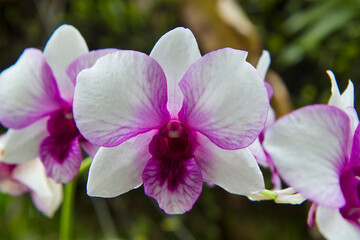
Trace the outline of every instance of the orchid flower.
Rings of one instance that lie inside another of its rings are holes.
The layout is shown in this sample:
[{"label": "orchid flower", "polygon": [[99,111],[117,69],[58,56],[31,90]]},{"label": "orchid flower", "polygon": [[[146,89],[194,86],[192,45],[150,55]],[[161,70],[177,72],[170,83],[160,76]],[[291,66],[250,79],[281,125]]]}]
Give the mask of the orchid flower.
[{"label": "orchid flower", "polygon": [[279,119],[272,127],[266,131],[264,145],[266,150],[271,157],[283,180],[308,199],[314,203],[309,213],[310,217],[314,214],[316,223],[320,231],[326,238],[335,240],[350,239],[360,239],[360,197],[359,193],[360,181],[360,160],[359,156],[360,148],[360,127],[358,123],[358,118],[353,106],[354,102],[354,96],[353,85],[351,81],[344,93],[340,94],[333,73],[328,72],[332,82],[332,95],[329,101],[329,105],[316,105],[305,107]]},{"label": "orchid flower", "polygon": [[[61,25],[53,34],[47,43],[44,52],[33,48],[26,49],[15,64],[2,72],[0,76],[0,121],[5,127],[9,128],[4,148],[3,160],[8,163],[15,164],[26,162],[39,156],[45,167],[48,176],[57,182],[69,183],[77,173],[82,160],[81,144],[90,155],[94,155],[97,149],[86,141],[77,130],[72,114],[72,104],[76,75],[81,69],[92,66],[98,57],[115,50],[107,50],[95,51],[88,53],[88,48],[82,36],[74,27],[67,25]],[[71,64],[75,59],[75,63]]]},{"label": "orchid flower", "polygon": [[[278,190],[281,189],[281,181],[276,169],[271,159],[268,154],[264,151],[262,144],[265,131],[270,126],[274,123],[276,118],[274,109],[270,106],[265,126],[259,136],[249,147],[250,150],[253,154],[259,165],[263,167],[269,167],[272,174],[271,180],[273,184],[274,188]],[[266,75],[269,68],[270,62],[271,61],[269,52],[264,49],[256,67],[256,68],[261,77],[264,82],[268,95],[270,101],[273,95],[273,90],[270,84],[265,81]]]},{"label": "orchid flower", "polygon": [[[46,177],[45,169],[38,157],[25,163],[15,165],[13,164],[8,164],[0,161],[0,192],[13,196],[19,196],[25,193],[30,192],[33,203],[38,210],[48,217],[52,217],[61,204],[63,196],[62,185],[56,183],[50,178]],[[6,138],[6,134],[0,135],[0,149],[3,149],[4,138]]]},{"label": "orchid flower", "polygon": [[255,68],[245,61],[248,52],[228,48],[215,51],[201,57],[195,38],[190,30],[178,27],[160,38],[149,56],[135,51],[121,51],[107,55],[99,59],[93,67],[79,73],[74,97],[74,118],[81,133],[91,143],[102,146],[96,154],[90,167],[87,188],[88,195],[102,197],[115,197],[139,186],[143,183],[146,194],[156,199],[162,209],[169,214],[180,214],[190,210],[202,191],[203,181],[216,184],[232,193],[244,195],[258,192],[265,189],[262,174],[252,154],[247,148],[257,137],[264,127],[269,105],[265,87]]}]

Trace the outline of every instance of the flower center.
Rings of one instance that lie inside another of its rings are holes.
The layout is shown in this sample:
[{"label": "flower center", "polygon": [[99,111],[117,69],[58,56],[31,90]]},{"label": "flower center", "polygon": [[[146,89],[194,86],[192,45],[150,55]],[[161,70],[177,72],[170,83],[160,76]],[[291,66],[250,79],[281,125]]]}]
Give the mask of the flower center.
[{"label": "flower center", "polygon": [[47,148],[49,153],[61,164],[68,154],[71,148],[72,140],[81,135],[80,134],[75,124],[72,114],[72,106],[67,106],[60,110],[53,113],[50,117],[47,123],[47,128],[50,136],[47,138],[47,142],[49,145]]},{"label": "flower center", "polygon": [[149,150],[152,156],[159,164],[159,173],[158,177],[162,185],[167,180],[169,190],[175,190],[182,181],[186,174],[185,167],[184,167],[189,159],[193,158],[194,148],[194,138],[191,130],[178,121],[171,120],[166,125],[159,129],[159,133],[155,135],[149,145]]},{"label": "flower center", "polygon": [[360,167],[355,167],[346,170],[342,175],[340,179],[340,185],[346,201],[346,205],[342,208],[341,207],[340,211],[343,217],[355,223],[360,226]]},{"label": "flower center", "polygon": [[169,122],[159,130],[159,134],[155,135],[149,147],[150,148],[150,152],[155,158],[160,159],[166,158],[167,159],[188,159],[193,157],[193,137],[190,130],[181,123],[173,120]]}]

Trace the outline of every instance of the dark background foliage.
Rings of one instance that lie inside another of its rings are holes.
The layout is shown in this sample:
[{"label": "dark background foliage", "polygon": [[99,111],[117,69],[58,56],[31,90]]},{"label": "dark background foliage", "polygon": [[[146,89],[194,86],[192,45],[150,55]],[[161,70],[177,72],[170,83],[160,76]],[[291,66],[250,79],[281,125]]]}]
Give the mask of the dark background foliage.
[{"label": "dark background foliage", "polygon": [[[291,1],[279,0],[237,0],[238,8],[245,13],[243,20],[251,22],[254,32],[249,34],[239,34],[246,26],[236,31],[233,26],[217,16],[215,0],[133,0],[35,0],[31,1],[11,0],[0,0],[0,71],[15,63],[15,62],[25,48],[33,47],[43,49],[47,40],[55,29],[63,23],[72,24],[79,30],[86,40],[90,49],[107,48],[131,49],[149,53],[159,37],[176,26],[183,26],[191,28],[198,39],[200,48],[204,54],[216,46],[241,46],[248,51],[250,60],[255,63],[261,49],[269,49],[272,59],[271,69],[281,77],[280,83],[285,84],[291,97],[287,102],[274,102],[276,110],[284,105],[296,108],[315,103],[326,103],[330,95],[330,82],[325,72],[328,68],[333,70],[337,78],[341,90],[345,89],[349,77],[353,80],[357,95],[359,95],[360,63],[360,2],[356,0],[295,0]],[[306,220],[309,202],[299,206],[277,205],[272,202],[252,202],[241,196],[232,195],[217,187],[212,187],[205,184],[201,196],[190,212],[180,216],[167,216],[158,207],[156,202],[144,195],[142,187],[114,199],[89,198],[86,194],[86,175],[78,182],[74,219],[75,239],[247,239],[322,239],[316,230],[307,227]],[[16,198],[0,194],[0,239],[58,239],[59,212],[53,219],[47,219],[33,208],[29,195]],[[275,84],[274,89],[276,95],[279,89]],[[270,174],[264,170],[267,181]],[[359,96],[355,98],[358,106]]]}]

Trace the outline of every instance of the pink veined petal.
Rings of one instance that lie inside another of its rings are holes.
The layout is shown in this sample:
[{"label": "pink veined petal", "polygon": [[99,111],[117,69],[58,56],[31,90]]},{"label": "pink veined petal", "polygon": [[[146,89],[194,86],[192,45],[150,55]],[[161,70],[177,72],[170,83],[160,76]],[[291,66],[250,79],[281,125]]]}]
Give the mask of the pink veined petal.
[{"label": "pink veined petal", "polygon": [[360,239],[360,227],[349,221],[343,218],[339,211],[339,209],[335,209],[327,208],[323,206],[318,206],[316,213],[316,223],[320,231],[324,237],[330,240]]},{"label": "pink veined petal", "polygon": [[263,82],[260,78],[255,68],[245,61],[248,52],[227,48],[209,53],[195,62],[188,70],[179,85],[184,95],[184,103],[179,115],[180,120],[191,128],[200,132],[206,136],[219,147],[231,150],[243,148],[247,147],[256,139],[263,128],[267,115],[269,107],[268,97]]},{"label": "pink veined petal", "polygon": [[195,38],[193,34],[189,29],[178,27],[162,36],[155,45],[150,55],[152,57],[160,64],[167,78],[167,85],[168,99],[167,108],[173,118],[177,118],[177,115],[181,108],[183,100],[183,95],[178,85],[178,84],[191,64],[201,57],[201,55]]},{"label": "pink veined petal", "polygon": [[16,180],[27,186],[31,190],[31,194],[33,202],[37,209],[47,216],[52,217],[56,211],[60,206],[63,197],[62,188],[62,184],[57,184],[51,179],[46,176],[45,169],[39,158],[37,158],[32,160],[25,163],[19,165],[14,169],[13,176]]},{"label": "pink veined petal", "polygon": [[73,108],[74,116],[77,126],[83,136],[90,142],[96,145],[107,147],[113,147],[141,133],[144,133],[153,129],[158,129],[169,121],[169,114],[166,108],[167,99],[166,80],[164,73],[158,63],[150,57],[142,53],[133,51],[120,51],[106,55],[99,59],[92,68],[84,70],[78,75],[74,98]]},{"label": "pink veined petal", "polygon": [[45,167],[47,176],[52,178],[55,182],[60,183],[69,183],[77,174],[79,170],[82,160],[82,155],[78,139],[78,137],[72,138],[65,138],[61,135],[56,135],[54,136],[50,136],[44,139],[40,146],[39,155],[41,160]]},{"label": "pink veined petal", "polygon": [[319,204],[329,207],[341,207],[346,203],[340,187],[340,176],[348,160],[348,156],[351,138],[350,133],[350,121],[346,113],[336,107],[325,105],[313,105],[298,110],[280,119],[271,127],[266,131],[263,146],[273,161],[280,175],[287,184],[293,187],[299,192],[307,198]]},{"label": "pink veined petal", "polygon": [[70,63],[66,69],[66,73],[72,82],[74,86],[76,82],[76,78],[79,72],[85,69],[92,67],[98,59],[99,58],[106,55],[107,54],[112,53],[116,51],[119,51],[119,49],[99,49],[101,50],[97,50],[91,51],[77,58],[72,62]]},{"label": "pink veined petal", "polygon": [[11,195],[12,196],[19,196],[29,191],[28,187],[19,182],[15,179],[13,178],[13,174],[14,170],[17,166],[16,165],[12,165],[2,162],[0,162],[0,192]]},{"label": "pink veined petal", "polygon": [[8,163],[15,164],[23,163],[27,161],[35,159],[39,153],[39,148],[41,143],[48,135],[46,124],[48,117],[45,117],[24,128],[20,129],[9,129],[6,134],[3,150],[3,161]]},{"label": "pink veined petal", "polygon": [[270,54],[267,50],[263,50],[258,62],[256,68],[262,79],[265,81],[266,75],[270,65],[271,60],[270,55]]},{"label": "pink veined petal", "polygon": [[337,84],[337,83],[336,79],[332,71],[328,70],[327,73],[330,78],[332,86],[331,90],[332,94],[329,100],[328,104],[334,106],[335,106],[345,111],[345,109],[349,106],[354,107],[354,87],[352,82],[350,79],[348,85],[344,92],[341,95]]},{"label": "pink veined petal", "polygon": [[25,50],[15,64],[2,72],[0,75],[0,120],[3,125],[8,128],[22,128],[27,126],[47,115],[61,106],[63,102],[60,98],[58,89],[52,72],[48,64],[47,64],[41,51],[31,48]]},{"label": "pink veined petal", "polygon": [[46,60],[49,64],[54,74],[60,93],[61,97],[67,101],[67,102],[71,102],[74,92],[74,84],[66,74],[66,69],[69,64],[78,57],[88,52],[88,48],[84,39],[80,33],[77,29],[70,25],[62,25],[56,29],[48,41],[44,49],[44,55]]},{"label": "pink veined petal", "polygon": [[90,167],[87,185],[87,193],[90,196],[105,197],[115,197],[126,192],[138,187],[142,184],[142,173],[147,161],[151,156],[148,149],[149,144],[153,136],[157,130],[152,130],[152,131],[139,135],[123,143],[116,147],[108,148],[101,147],[95,156]]},{"label": "pink veined petal", "polygon": [[227,191],[235,194],[246,195],[258,193],[265,188],[264,183],[263,176],[255,159],[249,149],[233,150],[225,150],[218,147],[204,136],[198,133],[198,144],[199,144],[194,153],[196,161],[200,168],[203,175],[204,181],[218,185]]},{"label": "pink veined petal", "polygon": [[182,214],[190,210],[198,198],[202,190],[203,180],[201,170],[193,158],[182,161],[178,168],[173,169],[168,172],[163,167],[162,161],[152,158],[149,159],[143,172],[142,177],[144,184],[145,194],[156,199],[161,209],[162,209],[168,214]]}]

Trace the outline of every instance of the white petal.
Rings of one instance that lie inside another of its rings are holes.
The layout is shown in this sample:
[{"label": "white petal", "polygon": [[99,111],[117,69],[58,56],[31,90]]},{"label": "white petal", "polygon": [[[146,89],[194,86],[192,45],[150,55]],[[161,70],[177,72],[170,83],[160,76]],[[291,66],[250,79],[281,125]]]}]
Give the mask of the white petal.
[{"label": "white petal", "polygon": [[256,67],[257,70],[263,80],[265,80],[268,69],[270,65],[271,60],[270,55],[270,54],[267,50],[263,50],[260,58]]},{"label": "white petal", "polygon": [[354,107],[354,88],[353,84],[351,80],[349,80],[348,85],[344,92],[341,95],[337,84],[337,83],[336,79],[332,71],[328,70],[327,73],[330,78],[332,86],[331,90],[332,94],[329,100],[328,104],[334,106],[335,106],[345,111],[347,107],[352,106],[350,107]]},{"label": "white petal", "polygon": [[31,189],[33,201],[38,210],[45,214],[46,216],[51,217],[54,215],[55,211],[59,208],[63,198],[62,188],[62,184],[57,184],[51,179],[46,176],[45,169],[40,160],[37,158],[27,162],[20,165],[14,170],[13,175],[14,179],[22,183]]},{"label": "white petal", "polygon": [[151,158],[148,148],[150,142],[156,131],[154,130],[143,134],[139,135],[123,143],[116,147],[106,148],[101,147],[96,154],[90,167],[87,186],[87,192],[89,196],[108,197],[115,197],[139,186],[142,184],[142,173],[147,161]]},{"label": "white petal", "polygon": [[74,90],[74,85],[66,73],[66,69],[69,64],[78,57],[88,52],[88,48],[84,39],[80,33],[77,29],[70,25],[62,25],[56,29],[48,41],[44,49],[44,55],[53,72],[59,88],[61,97],[67,101],[71,102],[73,96]]},{"label": "white petal", "polygon": [[331,207],[341,207],[346,203],[342,193],[339,182],[340,176],[346,163],[350,149],[350,121],[345,112],[335,107],[324,105],[313,105],[298,110],[282,118],[266,131],[263,146],[272,159],[281,177],[291,186],[303,195],[316,203]]},{"label": "white petal", "polygon": [[193,64],[186,73],[179,85],[184,95],[184,103],[179,115],[180,120],[193,129],[198,131],[205,135],[219,147],[233,150],[247,147],[256,139],[263,128],[269,108],[268,97],[264,84],[255,68],[245,61],[248,52],[227,48],[208,53]]},{"label": "white petal", "polygon": [[318,206],[316,213],[316,222],[319,229],[323,236],[330,240],[341,240],[360,239],[360,227],[343,218],[341,214],[338,209],[334,209],[328,208],[322,206]]},{"label": "white petal", "polygon": [[39,148],[41,143],[48,135],[46,124],[48,117],[39,120],[27,127],[18,130],[14,129],[9,129],[6,134],[3,151],[3,161],[8,163],[15,164],[23,163],[30,160],[34,159],[38,156],[39,152]]},{"label": "white petal", "polygon": [[78,75],[74,98],[73,108],[74,116],[77,126],[83,136],[90,142],[96,145],[107,147],[113,147],[137,135],[154,129],[158,129],[169,121],[169,114],[166,108],[167,97],[166,82],[165,76],[159,64],[150,57],[142,53],[133,51],[117,51],[119,52],[109,54],[99,59],[92,68],[84,70]]},{"label": "white petal", "polygon": [[268,167],[267,158],[267,157],[260,142],[259,138],[257,138],[248,148],[254,156],[258,163],[260,165],[263,167]]},{"label": "white petal", "polygon": [[0,76],[0,122],[8,128],[22,128],[27,126],[52,112],[62,106],[63,102],[60,98],[58,89],[50,68],[48,64],[47,64],[41,51],[34,49],[26,49],[15,64],[2,72]]},{"label": "white petal", "polygon": [[234,150],[225,150],[218,147],[203,135],[199,134],[197,139],[199,144],[194,153],[196,161],[201,169],[204,180],[205,181],[218,185],[231,193],[245,195],[257,193],[264,189],[264,182],[262,174],[254,157],[248,149]]},{"label": "white petal", "polygon": [[178,27],[162,36],[155,45],[150,55],[152,57],[160,64],[167,78],[168,96],[168,100],[167,107],[172,117],[176,117],[182,105],[183,99],[183,95],[178,85],[181,79],[191,64],[201,57],[201,56],[195,37],[189,29]]}]

